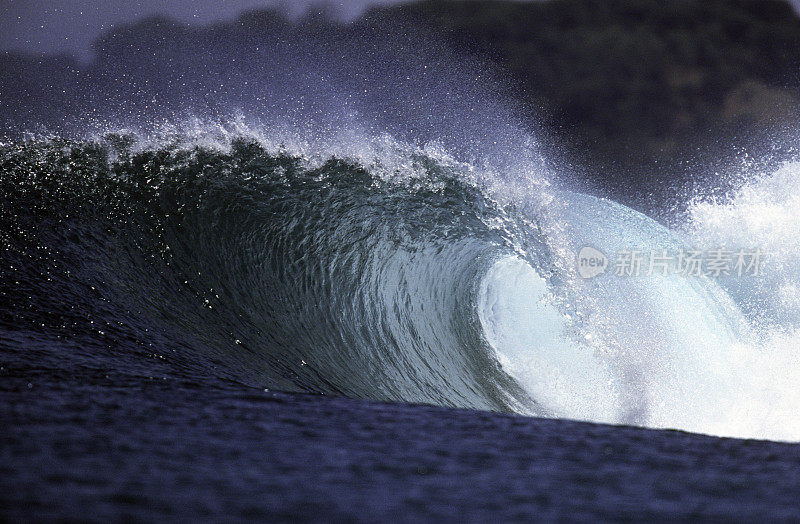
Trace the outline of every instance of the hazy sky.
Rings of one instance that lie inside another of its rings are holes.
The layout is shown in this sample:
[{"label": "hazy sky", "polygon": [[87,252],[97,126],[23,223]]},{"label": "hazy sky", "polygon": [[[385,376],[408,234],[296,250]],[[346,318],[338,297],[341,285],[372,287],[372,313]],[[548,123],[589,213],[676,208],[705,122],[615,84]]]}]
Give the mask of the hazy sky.
[{"label": "hazy sky", "polygon": [[[244,10],[279,5],[297,16],[314,4],[321,4],[318,0],[0,0],[0,50],[12,49],[40,53],[67,52],[83,58],[89,58],[90,44],[95,38],[115,25],[136,20],[151,14],[164,14],[183,21],[203,24],[217,20],[230,20]],[[345,17],[355,17],[368,5],[397,3],[402,0],[323,0],[323,3],[334,7]],[[796,9],[800,9],[800,0],[790,0]]]},{"label": "hazy sky", "polygon": [[[279,5],[293,14],[300,14],[310,6],[321,2],[313,0],[86,0],[0,0],[0,51],[9,49],[48,53],[59,52],[68,52],[85,58],[89,56],[90,44],[98,35],[121,23],[130,22],[151,14],[164,14],[183,21],[202,24],[218,20],[233,19],[243,10]],[[356,17],[367,5],[395,3],[399,0],[331,0],[323,3],[333,7],[346,17]]]}]

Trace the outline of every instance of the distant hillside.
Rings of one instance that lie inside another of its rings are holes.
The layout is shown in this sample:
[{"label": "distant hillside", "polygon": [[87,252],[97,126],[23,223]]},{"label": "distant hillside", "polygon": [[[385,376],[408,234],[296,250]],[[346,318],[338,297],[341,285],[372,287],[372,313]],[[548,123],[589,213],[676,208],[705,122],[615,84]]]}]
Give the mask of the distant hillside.
[{"label": "distant hillside", "polygon": [[576,149],[588,149],[596,159],[609,158],[633,169],[689,150],[706,135],[714,139],[756,136],[800,122],[800,20],[788,2],[771,0],[553,0],[545,2],[475,1],[446,2],[431,0],[370,13],[374,18],[395,17],[442,34],[454,47],[485,56],[517,83],[522,97],[534,107],[545,107],[549,127],[574,142]]},{"label": "distant hillside", "polygon": [[[367,70],[391,54],[406,53],[409,46],[441,40],[454,56],[470,55],[487,64],[510,88],[498,98],[515,98],[525,110],[522,117],[545,125],[547,138],[559,143],[566,154],[613,183],[623,185],[649,177],[677,176],[675,167],[708,144],[716,144],[713,154],[800,123],[800,19],[786,2],[775,0],[558,0],[537,2],[433,0],[373,9],[352,24],[342,25],[323,19],[285,20],[278,11],[248,12],[235,21],[195,28],[156,18],[117,29],[97,41],[95,62],[87,66],[65,57],[0,56],[0,129],[61,122],[64,115],[99,115],[98,107],[115,108],[118,114],[158,115],[159,107],[176,111],[191,100],[195,107],[216,108],[221,100],[255,100],[263,107],[277,103],[292,104],[292,88],[271,87],[297,79],[296,56],[301,56],[308,71],[324,62],[340,61],[339,87],[355,78],[373,84],[368,91],[383,96],[367,103],[385,103],[394,96],[405,97],[398,105],[414,102],[414,94],[368,77],[385,73]],[[303,80],[317,97],[327,97],[331,89],[307,74]],[[330,80],[331,67],[321,76]],[[395,119],[409,116],[395,111]],[[345,61],[339,48],[349,53]]]}]

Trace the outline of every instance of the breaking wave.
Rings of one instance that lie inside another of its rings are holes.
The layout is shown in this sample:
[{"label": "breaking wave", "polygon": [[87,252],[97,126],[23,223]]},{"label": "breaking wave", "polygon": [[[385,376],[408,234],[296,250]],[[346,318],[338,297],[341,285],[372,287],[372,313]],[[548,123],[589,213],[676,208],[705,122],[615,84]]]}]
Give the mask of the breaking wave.
[{"label": "breaking wave", "polygon": [[[685,228],[676,232],[616,202],[559,189],[537,174],[523,183],[477,166],[456,161],[438,146],[415,147],[383,137],[364,144],[315,147],[263,133],[209,127],[202,132],[146,139],[131,133],[109,133],[87,141],[40,137],[0,146],[2,243],[0,327],[7,347],[20,351],[39,345],[57,349],[55,358],[105,359],[122,355],[167,360],[171,365],[267,388],[383,400],[417,402],[605,422],[676,428],[715,434],[790,439],[800,438],[796,323],[798,319],[798,164],[791,164],[744,187],[724,203],[696,202]],[[751,247],[756,244],[773,254],[760,278],[743,279],[656,273],[623,279],[610,270],[596,278],[582,279],[576,269],[576,252],[587,244],[610,257],[624,249],[677,251],[692,246]]]}]

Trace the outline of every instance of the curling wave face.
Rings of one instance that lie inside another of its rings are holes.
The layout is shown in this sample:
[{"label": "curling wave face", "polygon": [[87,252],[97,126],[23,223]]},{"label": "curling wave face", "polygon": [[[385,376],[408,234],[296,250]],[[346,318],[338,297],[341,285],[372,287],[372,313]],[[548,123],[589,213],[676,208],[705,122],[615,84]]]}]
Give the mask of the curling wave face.
[{"label": "curling wave face", "polygon": [[623,248],[678,249],[684,240],[650,219],[614,202],[544,187],[527,196],[435,151],[394,145],[375,162],[337,153],[310,154],[241,135],[214,142],[178,139],[148,142],[122,133],[88,141],[34,140],[0,146],[2,198],[1,328],[8,347],[37,343],[64,349],[67,340],[83,360],[124,353],[164,359],[179,367],[224,376],[259,387],[664,427],[723,434],[794,438],[779,422],[739,410],[744,374],[732,357],[752,345],[751,323],[727,293],[711,279],[653,275],[636,279],[605,277],[584,280],[576,273],[575,252],[586,244],[609,254]]},{"label": "curling wave face", "polygon": [[[151,351],[185,366],[200,364],[210,372],[222,372],[249,383],[280,389],[504,410],[512,405],[536,405],[494,362],[472,317],[476,281],[497,256],[512,250],[502,223],[512,220],[478,190],[429,157],[407,157],[408,171],[390,182],[355,162],[331,157],[315,162],[284,152],[270,153],[254,141],[234,139],[225,148],[173,145],[143,146],[127,136],[112,136],[101,142],[44,141],[5,147],[2,154],[4,209],[3,215],[5,330],[27,329],[59,338],[76,329],[111,346],[133,339],[149,348],[155,340],[162,346]],[[124,329],[135,333],[117,341],[114,333]]]}]

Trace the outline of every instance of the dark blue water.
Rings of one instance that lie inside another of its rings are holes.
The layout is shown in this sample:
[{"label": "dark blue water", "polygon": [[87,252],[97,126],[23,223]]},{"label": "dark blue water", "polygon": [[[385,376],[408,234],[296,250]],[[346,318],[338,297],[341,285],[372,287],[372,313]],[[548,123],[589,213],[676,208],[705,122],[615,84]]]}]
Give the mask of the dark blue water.
[{"label": "dark blue water", "polygon": [[29,356],[3,352],[0,376],[0,518],[12,520],[218,520],[239,520],[252,518],[353,521],[394,520],[519,520],[536,518],[603,519],[800,519],[796,490],[800,479],[800,449],[795,445],[700,436],[686,433],[600,425],[416,405],[267,392],[226,381],[171,374],[148,377],[80,366],[66,373],[25,363]]}]

